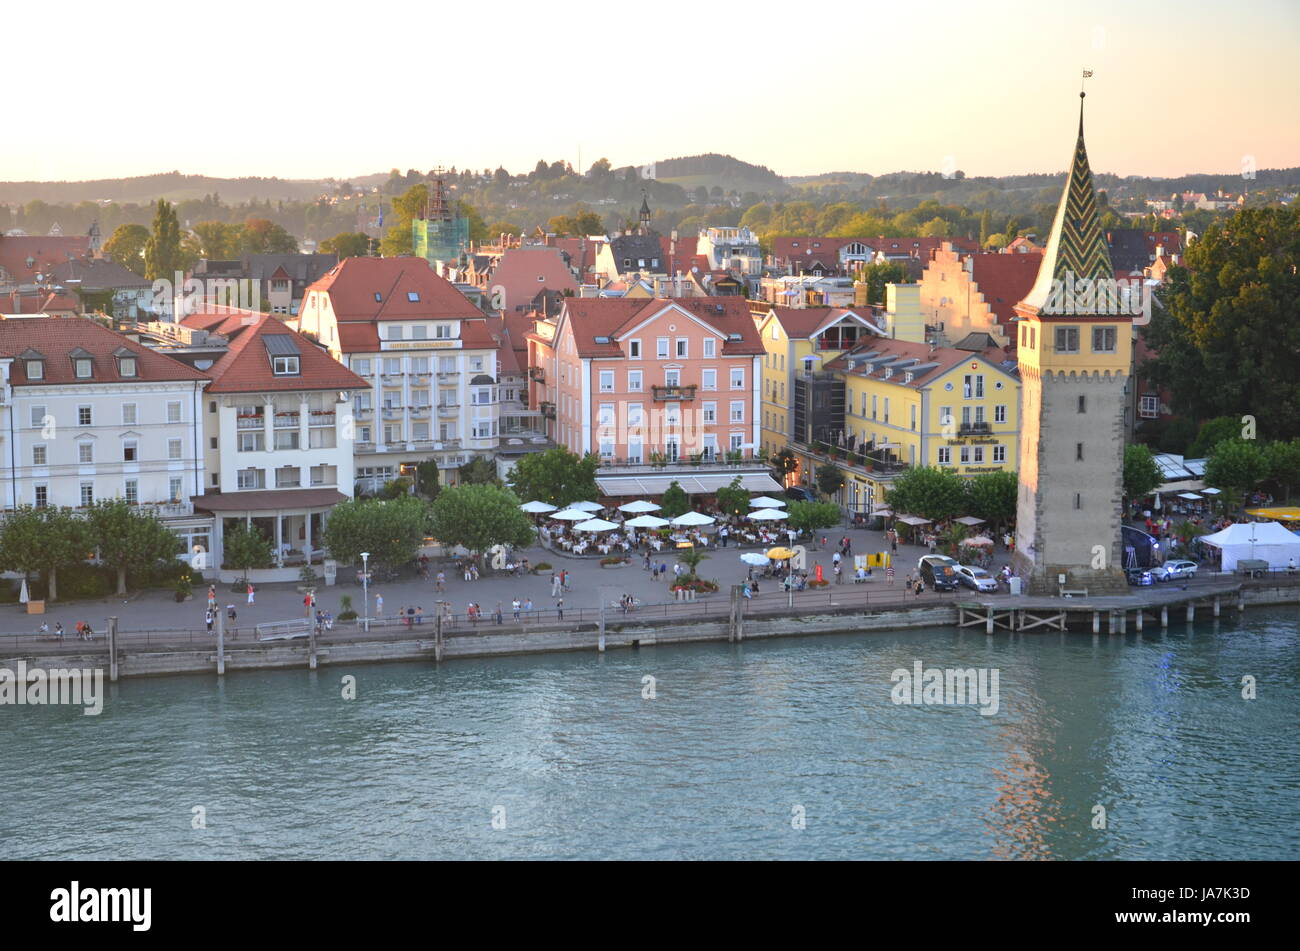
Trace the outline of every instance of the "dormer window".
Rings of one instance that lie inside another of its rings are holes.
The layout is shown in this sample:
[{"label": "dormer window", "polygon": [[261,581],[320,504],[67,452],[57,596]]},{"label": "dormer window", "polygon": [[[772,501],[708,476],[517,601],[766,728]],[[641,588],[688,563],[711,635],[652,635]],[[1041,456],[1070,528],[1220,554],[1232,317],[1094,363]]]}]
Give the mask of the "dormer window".
[{"label": "dormer window", "polygon": [[88,358],[75,358],[74,363],[75,376],[79,379],[90,379],[93,375],[93,361]]},{"label": "dormer window", "polygon": [[137,373],[136,364],[136,358],[132,356],[119,358],[119,375],[123,377],[136,377]]},{"label": "dormer window", "polygon": [[26,375],[29,380],[40,380],[44,379],[44,361],[37,359],[26,360]]},{"label": "dormer window", "polygon": [[279,376],[298,375],[300,371],[300,358],[297,356],[278,356],[273,358],[273,371],[274,375]]}]

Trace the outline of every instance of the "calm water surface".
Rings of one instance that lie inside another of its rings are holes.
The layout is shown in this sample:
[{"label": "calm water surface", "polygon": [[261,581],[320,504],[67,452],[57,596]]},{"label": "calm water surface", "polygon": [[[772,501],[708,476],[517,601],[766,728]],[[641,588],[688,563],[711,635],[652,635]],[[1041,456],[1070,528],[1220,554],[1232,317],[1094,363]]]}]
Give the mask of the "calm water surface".
[{"label": "calm water surface", "polygon": [[[0,707],[0,846],[9,858],[1107,858],[1140,859],[1295,858],[1300,850],[1300,637],[1295,609],[1258,609],[1236,618],[1128,636],[972,634],[939,629],[580,654],[272,672],[127,681],[112,687],[99,718],[68,708]],[[921,660],[926,666],[998,668],[1001,710],[986,718],[975,707],[897,706],[890,700],[890,672]],[[1240,697],[1244,675],[1258,678],[1258,700]],[[356,677],[357,700],[341,699],[343,676]],[[1105,807],[1108,829],[1092,829],[1095,805]],[[207,829],[190,828],[195,806],[206,811]],[[646,675],[654,676],[657,699],[642,699]],[[791,822],[801,807],[806,828]]]}]

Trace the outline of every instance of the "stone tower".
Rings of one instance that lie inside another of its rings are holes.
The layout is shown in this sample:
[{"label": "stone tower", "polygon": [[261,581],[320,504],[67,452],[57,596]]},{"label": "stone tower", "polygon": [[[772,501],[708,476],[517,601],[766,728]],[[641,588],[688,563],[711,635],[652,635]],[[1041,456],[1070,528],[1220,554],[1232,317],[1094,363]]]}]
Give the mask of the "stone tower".
[{"label": "stone tower", "polygon": [[1085,146],[1081,103],[1078,136],[1066,182],[1036,282],[1017,307],[1019,369],[1022,377],[1020,460],[1015,565],[1031,593],[1058,593],[1060,575],[1066,575],[1065,587],[1096,593],[1128,593],[1121,560],[1122,476],[1126,386],[1131,373],[1131,318],[1126,301],[1121,301],[1100,220]]}]

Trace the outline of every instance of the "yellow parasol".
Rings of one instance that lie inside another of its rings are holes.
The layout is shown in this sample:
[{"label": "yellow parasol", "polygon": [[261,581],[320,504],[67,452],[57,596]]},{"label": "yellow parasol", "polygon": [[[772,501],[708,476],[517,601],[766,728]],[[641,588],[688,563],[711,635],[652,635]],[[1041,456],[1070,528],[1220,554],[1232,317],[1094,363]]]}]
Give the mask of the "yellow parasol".
[{"label": "yellow parasol", "polygon": [[795,554],[794,550],[784,547],[776,547],[769,550],[765,554],[770,559],[780,561],[793,558]]}]

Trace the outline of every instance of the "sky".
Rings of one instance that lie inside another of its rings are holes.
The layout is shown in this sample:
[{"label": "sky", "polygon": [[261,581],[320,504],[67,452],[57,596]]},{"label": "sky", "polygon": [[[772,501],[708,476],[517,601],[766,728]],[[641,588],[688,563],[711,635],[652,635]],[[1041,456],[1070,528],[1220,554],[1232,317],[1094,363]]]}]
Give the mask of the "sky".
[{"label": "sky", "polygon": [[616,167],[705,152],[727,153],[785,175],[962,169],[969,176],[1061,171],[1072,150],[1082,68],[1089,68],[1086,128],[1093,171],[1158,176],[1300,166],[1300,2],[1260,0],[1238,5],[1191,0],[1179,4],[978,2],[868,3],[831,0],[805,7],[762,0],[730,5],[660,0],[633,14],[637,6],[524,2],[449,4],[393,0],[371,7],[231,1],[215,4],[71,2],[60,3],[54,41],[47,6],[5,4],[3,68],[14,120],[24,112],[35,125],[0,152],[0,181],[99,179],[170,171],[226,177],[347,178],[397,168],[505,168],[526,172],[541,158],[589,165],[604,156]]}]

